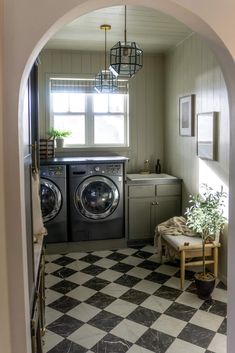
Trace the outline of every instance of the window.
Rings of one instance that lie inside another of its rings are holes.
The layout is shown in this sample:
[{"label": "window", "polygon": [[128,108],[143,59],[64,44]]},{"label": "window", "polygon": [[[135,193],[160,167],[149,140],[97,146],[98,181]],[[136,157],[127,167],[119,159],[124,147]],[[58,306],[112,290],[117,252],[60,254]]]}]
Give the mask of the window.
[{"label": "window", "polygon": [[79,146],[88,147],[105,147],[115,146],[119,147],[128,145],[128,115],[127,108],[128,104],[127,85],[127,81],[122,81],[119,88],[120,93],[116,94],[102,94],[94,93],[94,80],[88,80],[62,79],[50,78],[50,110],[51,114],[50,121],[50,127],[61,130],[66,130],[71,131],[71,135],[65,139],[65,146],[70,147],[75,147]]}]

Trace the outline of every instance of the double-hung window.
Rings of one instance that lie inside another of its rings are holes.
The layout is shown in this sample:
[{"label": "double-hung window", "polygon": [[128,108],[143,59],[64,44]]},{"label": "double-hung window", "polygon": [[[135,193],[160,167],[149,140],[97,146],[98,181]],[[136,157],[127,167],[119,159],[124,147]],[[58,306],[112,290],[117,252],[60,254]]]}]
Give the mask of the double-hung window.
[{"label": "double-hung window", "polygon": [[53,78],[49,79],[50,105],[50,126],[57,130],[63,130],[70,131],[71,135],[65,139],[65,147],[72,147],[124,147],[128,146],[128,102],[127,81],[124,80],[119,82],[119,92],[114,94],[103,94],[95,93],[94,88],[94,80],[84,79]]}]

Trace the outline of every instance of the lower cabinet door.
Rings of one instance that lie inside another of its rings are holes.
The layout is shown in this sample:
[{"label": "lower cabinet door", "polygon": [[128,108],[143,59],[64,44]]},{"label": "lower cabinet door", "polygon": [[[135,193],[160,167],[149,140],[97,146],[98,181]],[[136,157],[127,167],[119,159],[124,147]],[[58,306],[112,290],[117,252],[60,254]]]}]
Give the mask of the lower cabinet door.
[{"label": "lower cabinet door", "polygon": [[129,228],[128,226],[129,239],[144,239],[153,237],[152,228],[153,210],[153,205],[155,198],[134,198],[129,200]]},{"label": "lower cabinet door", "polygon": [[171,196],[167,197],[163,196],[165,197],[157,197],[157,202],[155,214],[155,225],[157,225],[175,216],[179,216],[181,213],[181,198],[177,196]]},{"label": "lower cabinet door", "polygon": [[132,198],[128,200],[128,239],[131,240],[149,239],[154,237],[155,229],[157,225],[175,216],[179,216],[181,213],[181,197],[177,196],[161,196],[163,197],[151,198]]},{"label": "lower cabinet door", "polygon": [[34,310],[33,312],[33,316],[31,320],[31,331],[32,349],[32,353],[43,353],[43,347],[42,334],[40,322],[40,302],[38,297],[37,300],[35,302]]},{"label": "lower cabinet door", "polygon": [[31,321],[31,331],[32,349],[32,353],[43,353],[43,337],[45,333],[45,282],[44,278],[45,274],[45,263],[44,248],[42,251],[41,261],[37,278],[37,286],[35,290],[35,296],[32,316]]}]

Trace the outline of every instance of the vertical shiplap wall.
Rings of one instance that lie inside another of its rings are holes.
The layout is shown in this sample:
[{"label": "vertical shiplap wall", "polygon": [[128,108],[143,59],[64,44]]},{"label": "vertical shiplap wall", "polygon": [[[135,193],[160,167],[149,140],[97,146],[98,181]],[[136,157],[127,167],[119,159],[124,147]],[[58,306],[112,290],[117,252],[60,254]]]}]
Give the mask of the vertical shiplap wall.
[{"label": "vertical shiplap wall", "polygon": [[[197,193],[199,189],[199,183],[204,182],[214,183],[214,178],[217,177],[217,184],[220,183],[228,187],[229,161],[229,113],[227,91],[222,72],[216,58],[204,42],[197,35],[193,35],[182,43],[176,48],[166,55],[165,69],[166,75],[165,106],[165,161],[166,171],[171,174],[179,176],[183,179],[183,213],[187,204],[189,193]],[[202,161],[196,155],[196,114],[214,111],[219,112],[218,145],[218,161]],[[191,137],[183,137],[179,135],[179,97],[191,94],[196,94],[195,120],[195,135]],[[227,232],[225,230],[222,241],[223,245],[220,254],[220,276],[226,282],[227,240]]]},{"label": "vertical shiplap wall", "polygon": [[[116,153],[127,156],[130,160],[128,164],[128,172],[137,172],[143,169],[143,164],[145,159],[150,159],[153,170],[157,158],[163,159],[164,134],[163,127],[164,101],[164,57],[161,55],[144,55],[144,66],[129,82],[129,116],[130,146],[127,148],[122,148],[109,150],[101,149],[91,150],[83,149],[71,150],[61,153],[61,155],[80,156],[84,154],[111,153]],[[42,137],[46,136],[46,132],[48,128],[48,118],[46,102],[46,76],[51,73],[55,74],[90,75],[94,75],[104,67],[104,53],[71,51],[49,50],[44,50],[40,55],[41,64],[39,68],[39,95],[40,117],[40,129]]]}]

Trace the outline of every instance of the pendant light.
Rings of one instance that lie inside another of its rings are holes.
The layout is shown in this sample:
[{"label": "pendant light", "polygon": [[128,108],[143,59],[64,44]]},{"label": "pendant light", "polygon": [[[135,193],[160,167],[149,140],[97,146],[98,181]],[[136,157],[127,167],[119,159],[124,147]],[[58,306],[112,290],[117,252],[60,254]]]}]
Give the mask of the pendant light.
[{"label": "pendant light", "polygon": [[143,50],[139,47],[137,43],[133,42],[127,42],[126,19],[126,5],[125,7],[125,18],[124,37],[124,41],[119,41],[111,48],[110,53],[110,69],[115,76],[121,75],[122,76],[131,78],[138,71],[142,68],[143,64]]},{"label": "pendant light", "polygon": [[106,31],[112,29],[110,25],[105,24],[100,26],[100,29],[105,31],[105,69],[100,71],[96,76],[95,79],[95,90],[99,93],[113,93],[117,91],[118,90],[116,77],[111,71],[107,69],[106,47]]}]

